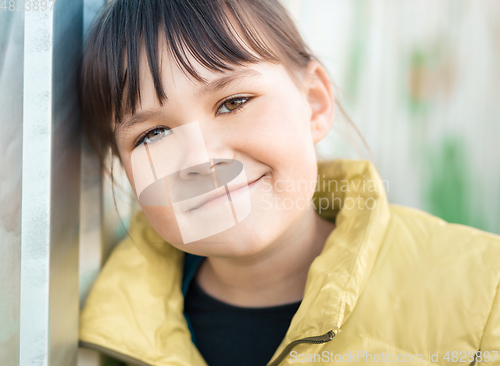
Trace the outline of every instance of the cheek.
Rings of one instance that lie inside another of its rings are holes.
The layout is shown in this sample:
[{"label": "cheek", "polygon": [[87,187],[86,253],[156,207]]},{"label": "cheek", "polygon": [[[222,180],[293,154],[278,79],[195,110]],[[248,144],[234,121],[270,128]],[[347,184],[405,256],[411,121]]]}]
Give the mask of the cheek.
[{"label": "cheek", "polygon": [[[259,109],[263,113],[253,114],[251,121],[253,125],[252,130],[244,134],[246,138],[240,140],[240,146],[246,146],[246,154],[271,168],[271,177],[266,183],[261,194],[261,200],[256,204],[260,207],[278,209],[280,220],[289,221],[298,215],[313,196],[317,178],[317,163],[307,110],[299,96],[282,101],[268,100]],[[265,214],[271,214],[267,208]]]},{"label": "cheek", "polygon": [[141,207],[149,221],[157,233],[165,240],[171,244],[177,246],[181,246],[183,243],[181,234],[177,222],[174,211],[172,207],[156,207],[140,204]]},{"label": "cheek", "polygon": [[314,172],[317,168],[316,158],[307,110],[300,96],[294,94],[286,98],[271,98],[262,103],[259,109],[262,113],[254,113],[251,117],[253,128],[248,134],[243,134],[247,137],[241,143],[249,145],[249,153],[256,159],[270,166],[276,174],[286,174],[291,179],[316,176]]},{"label": "cheek", "polygon": [[157,233],[165,240],[170,243],[175,245],[177,243],[182,244],[182,239],[178,225],[176,220],[175,213],[172,207],[159,207],[144,205],[137,199],[136,191],[131,164],[127,164],[125,167],[125,171],[136,198],[142,210]]}]

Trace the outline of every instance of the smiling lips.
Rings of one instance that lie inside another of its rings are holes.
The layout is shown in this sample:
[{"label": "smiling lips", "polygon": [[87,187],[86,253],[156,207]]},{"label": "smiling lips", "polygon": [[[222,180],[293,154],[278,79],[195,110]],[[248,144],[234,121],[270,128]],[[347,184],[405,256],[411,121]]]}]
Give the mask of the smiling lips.
[{"label": "smiling lips", "polygon": [[[258,178],[246,184],[240,185],[231,189],[229,189],[226,184],[225,187],[226,189],[224,193],[216,192],[203,200],[203,201],[197,204],[193,207],[187,210],[186,212],[189,212],[197,209],[202,207],[211,202],[228,195],[229,193],[233,193],[239,190],[244,187],[248,186],[249,187],[253,184],[260,180],[260,179],[265,176],[263,175]],[[229,195],[229,200],[231,200],[230,196]]]}]

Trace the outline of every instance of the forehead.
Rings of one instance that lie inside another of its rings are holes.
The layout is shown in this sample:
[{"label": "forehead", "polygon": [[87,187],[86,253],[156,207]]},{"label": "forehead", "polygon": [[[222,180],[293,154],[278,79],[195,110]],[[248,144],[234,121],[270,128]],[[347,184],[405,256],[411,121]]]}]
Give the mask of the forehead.
[{"label": "forehead", "polygon": [[[240,71],[255,63],[264,61],[246,42],[244,42],[242,36],[237,33],[234,35],[240,38],[239,44],[244,51],[249,53],[255,62],[236,61],[232,63],[227,60],[218,60],[219,65],[215,63],[216,59],[205,59],[198,53],[195,58],[192,49],[181,42],[176,45],[171,45],[167,43],[167,38],[165,35],[164,30],[160,27],[158,31],[158,39],[157,56],[162,79],[169,84],[173,84],[180,79],[187,79],[194,84],[203,84],[214,78],[223,74],[229,74],[232,70]],[[153,83],[153,77],[144,40],[141,36],[139,51],[139,67],[140,79]],[[206,52],[211,47],[208,41],[204,46]]]},{"label": "forehead", "polygon": [[[219,95],[222,91],[241,84],[248,85],[253,82],[260,80],[265,82],[266,77],[269,73],[265,66],[257,64],[235,67],[233,71],[214,72],[205,68],[197,63],[193,63],[193,67],[196,67],[203,81],[195,80],[184,72],[174,61],[170,60],[167,62],[163,62],[161,66],[161,77],[159,81],[162,85],[166,98],[164,103],[160,104],[155,89],[155,83],[151,74],[146,67],[142,67],[140,75],[140,90],[141,98],[140,105],[136,108],[136,113],[148,109],[160,109],[165,105],[178,105],[183,104],[187,101],[201,101],[214,95]],[[123,120],[127,120],[128,115]]]}]

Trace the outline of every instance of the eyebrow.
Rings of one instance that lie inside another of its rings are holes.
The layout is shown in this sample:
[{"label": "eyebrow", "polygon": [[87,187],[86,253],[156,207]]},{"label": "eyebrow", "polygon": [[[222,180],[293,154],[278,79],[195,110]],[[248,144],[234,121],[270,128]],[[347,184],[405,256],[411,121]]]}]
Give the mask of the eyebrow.
[{"label": "eyebrow", "polygon": [[[223,76],[207,83],[202,86],[196,94],[198,96],[209,94],[223,89],[235,83],[247,78],[253,78],[261,76],[263,75],[261,73],[253,69],[243,69],[232,72],[230,75]],[[134,114],[132,117],[125,117],[124,121],[116,128],[115,133],[116,135],[122,130],[127,128],[133,125],[141,123],[147,120],[163,118],[164,116],[163,112],[156,110],[144,110]]]},{"label": "eyebrow", "polygon": [[256,70],[252,69],[244,69],[240,70],[237,70],[226,76],[223,76],[205,84],[199,91],[197,94],[200,96],[206,94],[212,93],[220,90],[225,88],[234,83],[243,80],[241,79],[252,78],[262,76],[262,74]]},{"label": "eyebrow", "polygon": [[134,114],[133,116],[129,117],[125,117],[124,121],[117,126],[114,132],[116,136],[123,130],[125,130],[133,125],[141,123],[148,120],[157,119],[164,117],[164,115],[161,111],[155,110],[144,110]]}]

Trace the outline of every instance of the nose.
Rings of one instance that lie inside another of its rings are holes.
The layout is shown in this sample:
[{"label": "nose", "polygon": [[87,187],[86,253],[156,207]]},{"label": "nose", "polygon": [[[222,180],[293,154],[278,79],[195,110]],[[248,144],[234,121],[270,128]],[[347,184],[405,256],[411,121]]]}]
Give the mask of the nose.
[{"label": "nose", "polygon": [[215,171],[216,167],[225,164],[224,162],[214,162],[210,161],[184,169],[175,174],[170,175],[167,179],[170,190],[172,202],[178,202],[211,192],[218,187]]},{"label": "nose", "polygon": [[179,173],[181,179],[186,180],[193,180],[193,179],[205,177],[212,174],[212,164],[210,161],[208,162],[192,166],[182,170]]},{"label": "nose", "polygon": [[184,180],[191,180],[199,178],[202,179],[206,179],[207,176],[212,176],[216,170],[218,172],[225,169],[223,168],[230,163],[231,159],[212,159],[208,162],[200,164],[181,170],[179,173],[180,178]]},{"label": "nose", "polygon": [[[195,155],[199,158],[204,155],[206,160],[203,164],[195,164],[184,169],[180,173],[180,178],[187,180],[204,177],[213,174],[215,168],[220,169],[229,161],[234,159],[234,151],[226,140],[224,135],[218,128],[204,124],[200,124],[200,128],[204,146],[197,146]],[[205,150],[206,154],[200,151]]]}]

